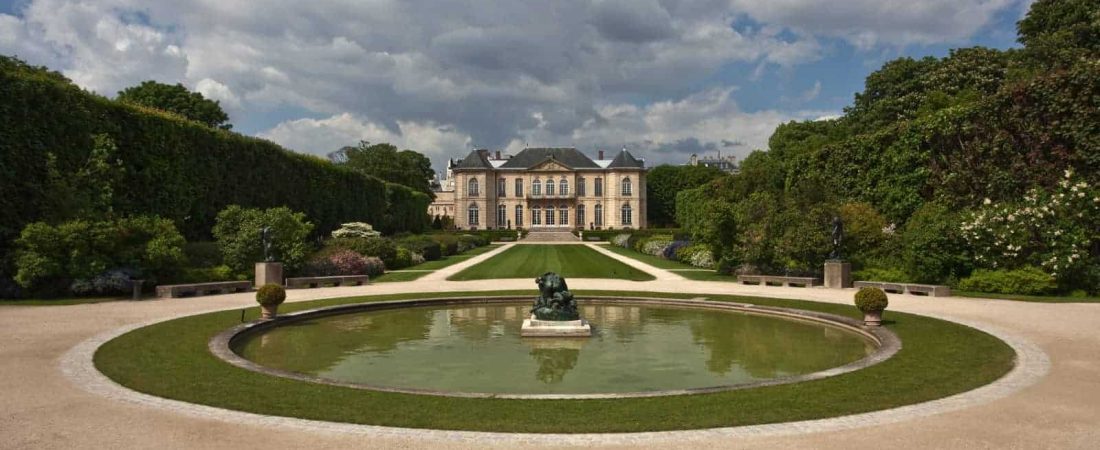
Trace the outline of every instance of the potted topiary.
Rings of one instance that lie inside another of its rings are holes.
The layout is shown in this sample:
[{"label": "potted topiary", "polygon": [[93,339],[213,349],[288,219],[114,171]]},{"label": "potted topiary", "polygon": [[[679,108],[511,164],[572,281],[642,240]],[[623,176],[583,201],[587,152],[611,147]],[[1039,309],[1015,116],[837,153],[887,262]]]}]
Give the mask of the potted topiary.
[{"label": "potted topiary", "polygon": [[881,326],[882,314],[888,305],[888,299],[886,294],[882,289],[871,287],[862,287],[855,295],[855,304],[864,314],[864,322],[866,326]]},{"label": "potted topiary", "polygon": [[256,296],[257,302],[261,305],[262,311],[262,318],[265,320],[271,320],[276,318],[278,306],[284,302],[286,298],[286,294],[285,290],[282,286],[274,284],[269,284],[260,287],[257,291]]}]

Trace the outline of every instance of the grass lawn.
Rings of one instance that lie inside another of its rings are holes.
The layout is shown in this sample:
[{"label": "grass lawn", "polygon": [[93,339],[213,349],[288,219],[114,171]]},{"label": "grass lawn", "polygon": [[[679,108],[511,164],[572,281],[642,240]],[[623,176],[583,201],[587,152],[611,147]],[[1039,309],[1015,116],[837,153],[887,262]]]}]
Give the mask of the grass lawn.
[{"label": "grass lawn", "polygon": [[652,275],[626,265],[583,245],[517,245],[481,263],[466,269],[447,279],[452,281],[508,278],[534,278],[546,272],[556,272],[566,278],[610,278],[643,281],[656,279]]},{"label": "grass lawn", "polygon": [[[265,375],[232,366],[211,354],[207,348],[209,338],[239,323],[239,309],[180,318],[131,331],[103,345],[95,355],[96,368],[121,385],[156,396],[248,412],[319,420],[401,427],[542,433],[629,432],[722,427],[815,419],[861,413],[932,400],[971,390],[1000,378],[1012,368],[1015,354],[1003,341],[969,327],[927,317],[887,311],[885,324],[901,338],[904,347],[891,359],[861,370],[821,380],[708,394],[647,398],[580,400],[532,400],[442,397],[382,392],[316,384]],[[282,305],[286,313],[331,305],[387,300],[452,296],[527,295],[534,290],[517,291],[410,294],[321,300]],[[853,306],[791,300],[709,295],[708,299],[812,310],[858,318],[860,314]],[[578,296],[607,295],[689,298],[698,294],[577,291]],[[258,308],[248,308],[248,320],[258,317]]]},{"label": "grass lawn", "polygon": [[953,290],[951,295],[963,297],[985,298],[1017,301],[1047,303],[1100,303],[1100,297],[1081,297],[1059,296],[1041,296],[1019,295],[962,291]]},{"label": "grass lawn", "polygon": [[671,270],[678,275],[688,279],[699,281],[710,281],[737,282],[736,276],[716,273],[716,271],[703,269],[677,261],[665,259],[639,252],[634,250],[612,245],[607,245],[604,248],[617,254],[634,259],[661,269]]},{"label": "grass lawn", "polygon": [[[8,300],[6,299],[0,300],[0,306],[60,306],[97,303],[119,301],[130,301],[130,297],[89,297],[87,298],[69,298],[47,299],[20,299]],[[143,298],[151,298],[154,294],[150,293],[146,293]]]},{"label": "grass lawn", "polygon": [[370,281],[373,282],[400,282],[416,280],[436,270],[450,266],[464,261],[470,258],[490,251],[500,247],[503,244],[493,244],[486,246],[473,249],[458,255],[453,255],[433,261],[429,261],[400,270],[415,270],[424,272],[388,272]]}]

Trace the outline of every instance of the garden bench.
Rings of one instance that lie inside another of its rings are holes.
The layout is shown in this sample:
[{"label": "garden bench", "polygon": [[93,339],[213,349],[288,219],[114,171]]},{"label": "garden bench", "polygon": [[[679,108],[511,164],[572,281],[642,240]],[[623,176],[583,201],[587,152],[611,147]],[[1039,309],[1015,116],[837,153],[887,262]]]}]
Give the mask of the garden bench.
[{"label": "garden bench", "polygon": [[874,287],[879,288],[887,292],[900,294],[904,293],[936,297],[947,296],[951,296],[951,291],[949,287],[944,285],[933,285],[902,283],[879,282],[873,281],[855,281],[853,286],[857,288],[866,287]]},{"label": "garden bench", "polygon": [[228,281],[224,282],[194,283],[190,284],[162,285],[156,287],[156,294],[158,298],[171,298],[223,294],[248,291],[252,289],[252,285],[250,281]]},{"label": "garden bench", "polygon": [[762,275],[738,275],[738,281],[743,284],[764,285],[777,285],[791,287],[791,286],[808,287],[821,285],[821,280],[811,277],[776,276]]},{"label": "garden bench", "polygon": [[286,279],[286,287],[291,289],[300,288],[314,288],[322,286],[357,286],[365,284],[369,284],[369,275],[347,275],[345,276],[298,277]]}]

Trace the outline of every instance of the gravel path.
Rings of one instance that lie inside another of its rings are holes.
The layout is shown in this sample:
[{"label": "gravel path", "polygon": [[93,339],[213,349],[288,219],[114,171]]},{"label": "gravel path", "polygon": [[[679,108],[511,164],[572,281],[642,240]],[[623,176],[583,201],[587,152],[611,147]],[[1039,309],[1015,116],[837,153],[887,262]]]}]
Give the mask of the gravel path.
[{"label": "gravel path", "polygon": [[[251,293],[182,299],[118,302],[65,306],[0,306],[0,448],[269,448],[428,447],[432,448],[511,447],[542,444],[677,447],[704,448],[1097,448],[1100,436],[1100,304],[1045,304],[961,298],[930,298],[891,294],[891,309],[952,319],[998,332],[1023,351],[1024,366],[994,386],[940,401],[875,414],[792,424],[676,433],[580,437],[559,441],[543,437],[419,431],[315,423],[310,427],[295,419],[270,418],[186,405],[175,407],[165,400],[135,401],[141,396],[96,379],[96,373],[81,372],[96,340],[143,323],[212,310],[254,307]],[[570,288],[750,295],[849,303],[852,290],[747,286],[730,283],[693,281],[622,256],[608,255],[658,276],[656,281],[640,282],[599,279],[569,279]],[[516,244],[510,244],[410,282],[290,291],[288,302],[371,294],[534,288],[533,280],[486,280],[451,282],[444,278]]]}]

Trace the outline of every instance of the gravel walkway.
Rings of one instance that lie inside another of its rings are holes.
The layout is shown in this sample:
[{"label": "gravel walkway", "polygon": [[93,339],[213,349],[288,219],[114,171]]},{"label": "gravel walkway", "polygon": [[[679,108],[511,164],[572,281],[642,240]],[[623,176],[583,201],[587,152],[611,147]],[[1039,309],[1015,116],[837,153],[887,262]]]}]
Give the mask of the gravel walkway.
[{"label": "gravel walkway", "polygon": [[[151,398],[118,387],[87,367],[95,343],[136,325],[212,310],[254,307],[252,293],[182,299],[118,302],[65,306],[0,306],[0,448],[267,448],[429,447],[433,448],[510,447],[547,444],[710,448],[1097,448],[1100,434],[1100,304],[1045,304],[961,298],[930,298],[891,294],[891,309],[946,318],[993,331],[1021,350],[1022,368],[991,386],[939,401],[865,415],[790,424],[686,432],[576,436],[560,441],[543,436],[440,432],[330,424],[251,415]],[[730,283],[693,281],[619,255],[608,255],[658,276],[656,281],[638,282],[601,279],[569,279],[570,288],[750,295],[849,303],[852,290],[747,286]],[[510,244],[410,282],[289,291],[289,302],[371,294],[535,288],[533,280],[486,280],[451,282],[444,278],[516,244]]]}]

